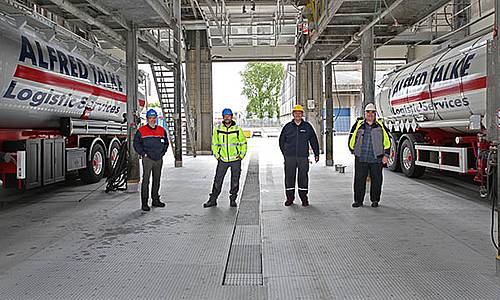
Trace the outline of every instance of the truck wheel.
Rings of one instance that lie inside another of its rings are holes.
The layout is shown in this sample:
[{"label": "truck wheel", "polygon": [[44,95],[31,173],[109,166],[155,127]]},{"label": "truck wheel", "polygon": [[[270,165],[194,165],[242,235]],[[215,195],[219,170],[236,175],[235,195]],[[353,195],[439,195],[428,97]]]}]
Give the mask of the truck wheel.
[{"label": "truck wheel", "polygon": [[116,140],[114,140],[109,146],[109,156],[107,160],[107,172],[106,172],[108,175],[112,173],[113,167],[118,157],[120,148],[120,143]]},{"label": "truck wheel", "polygon": [[82,180],[86,183],[94,183],[98,182],[103,178],[105,170],[106,162],[106,156],[104,148],[100,144],[96,143],[90,150],[89,161],[87,161],[87,167],[79,173]]},{"label": "truck wheel", "polygon": [[409,139],[405,139],[401,146],[400,157],[400,166],[404,174],[408,177],[414,178],[421,177],[425,171],[425,167],[415,165],[416,155],[416,151],[413,142]]},{"label": "truck wheel", "polygon": [[395,138],[391,136],[391,142],[390,155],[388,161],[387,168],[392,171],[395,172],[400,172],[401,170],[400,160],[400,156],[397,150],[398,149]]}]

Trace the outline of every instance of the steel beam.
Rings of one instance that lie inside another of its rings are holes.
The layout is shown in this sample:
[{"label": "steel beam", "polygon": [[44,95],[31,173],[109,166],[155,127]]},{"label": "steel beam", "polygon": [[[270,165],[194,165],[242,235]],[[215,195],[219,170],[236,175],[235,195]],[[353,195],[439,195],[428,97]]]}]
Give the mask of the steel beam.
[{"label": "steel beam", "polygon": [[374,26],[381,20],[390,13],[403,2],[406,0],[397,0],[392,4],[385,10],[376,18],[371,22],[365,26],[357,33],[351,38],[351,40],[344,44],[341,48],[334,52],[330,58],[326,61],[326,65],[332,62],[333,61],[344,52],[347,48],[360,39],[364,32],[368,30],[372,30],[373,26]]},{"label": "steel beam", "polygon": [[226,33],[223,29],[222,26],[222,20],[219,21],[219,19],[216,12],[215,12],[213,7],[217,5],[211,0],[205,0],[206,3],[211,14],[215,21],[217,27],[222,37],[222,39],[225,45],[227,45],[229,48],[229,45]]},{"label": "steel beam", "polygon": [[95,26],[101,29],[104,34],[114,42],[123,47],[125,45],[125,41],[122,36],[106,25],[96,19],[84,11],[78,8],[74,5],[67,1],[63,0],[49,0],[53,3],[57,5],[62,9],[72,14],[73,15],[78,16],[81,20],[90,25]]},{"label": "steel beam", "polygon": [[139,182],[140,176],[139,162],[138,155],[133,148],[133,140],[137,130],[140,121],[137,114],[138,102],[137,96],[138,88],[138,72],[137,49],[138,42],[137,41],[137,32],[135,28],[133,28],[127,32],[126,47],[126,68],[127,90],[127,130],[129,158],[128,173],[128,183],[136,184]]},{"label": "steel beam", "polygon": [[[91,16],[87,13],[67,1],[63,0],[49,0],[54,4],[59,6],[62,9],[73,15],[78,16],[81,20],[89,25],[98,27],[100,31],[108,40],[114,44],[119,48],[124,49],[126,48],[126,41],[121,34],[117,33],[117,32],[100,21]],[[148,51],[144,49],[138,48],[139,54],[152,58],[157,58],[158,62],[166,63],[171,57],[164,53],[166,59],[162,59],[157,56],[157,54],[153,54]],[[104,6],[100,6],[100,9],[105,10],[109,13],[115,16],[112,18],[116,21],[117,20],[122,20],[119,22],[123,22],[127,23],[123,17],[117,13],[110,10],[109,11],[104,8]],[[148,42],[149,46],[154,49],[159,47]],[[99,5],[97,1],[93,0],[90,0],[91,5],[93,3]],[[157,51],[160,53],[165,52],[161,49]],[[128,29],[129,25],[125,24]]]},{"label": "steel beam", "polygon": [[368,103],[374,103],[374,56],[373,33],[373,27],[372,27],[364,32],[361,38],[361,44],[362,66],[362,86],[363,96],[363,106],[362,111]]},{"label": "steel beam", "polygon": [[335,14],[341,6],[345,0],[337,0],[335,1],[328,1],[328,6],[325,10],[324,14],[321,18],[318,30],[316,34],[310,38],[309,42],[305,46],[302,53],[299,53],[298,63],[302,63],[305,58],[308,54],[319,37],[327,27]]},{"label": "steel beam", "polygon": [[326,166],[334,166],[333,151],[333,132],[334,128],[333,112],[333,92],[332,67],[332,63],[324,66],[325,81],[324,88],[325,86],[326,114],[325,130],[326,138]]},{"label": "steel beam", "polygon": [[173,19],[170,13],[167,8],[163,3],[158,0],[145,0],[145,1],[165,22],[170,28],[174,27],[176,23]]},{"label": "steel beam", "polygon": [[116,22],[121,26],[127,30],[130,30],[130,28],[125,19],[125,18],[114,10],[112,10],[104,5],[104,4],[97,0],[86,0],[91,6],[100,11],[104,14],[106,15]]}]

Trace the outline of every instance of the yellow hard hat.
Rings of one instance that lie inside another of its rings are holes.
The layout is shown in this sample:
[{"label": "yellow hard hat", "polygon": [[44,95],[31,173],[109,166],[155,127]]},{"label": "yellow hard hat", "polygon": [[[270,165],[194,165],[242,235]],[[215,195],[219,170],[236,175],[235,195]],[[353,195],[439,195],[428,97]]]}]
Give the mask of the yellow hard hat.
[{"label": "yellow hard hat", "polygon": [[293,107],[293,111],[299,111],[304,112],[303,106],[301,105],[296,105]]}]

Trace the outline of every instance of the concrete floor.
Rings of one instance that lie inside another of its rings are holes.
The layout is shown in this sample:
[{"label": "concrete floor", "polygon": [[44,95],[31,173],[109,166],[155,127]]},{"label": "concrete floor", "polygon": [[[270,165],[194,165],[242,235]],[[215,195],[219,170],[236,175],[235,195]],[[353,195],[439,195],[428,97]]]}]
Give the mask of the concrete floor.
[{"label": "concrete floor", "polygon": [[[495,277],[495,253],[489,237],[491,211],[485,203],[425,185],[425,180],[412,180],[395,173],[386,172],[382,202],[379,208],[352,208],[352,167],[348,167],[346,175],[337,173],[322,162],[311,166],[310,207],[284,207],[282,159],[275,139],[252,139],[249,146],[258,157],[260,208],[260,247],[251,247],[261,255],[263,286],[222,286],[229,250],[235,243],[233,233],[238,210],[229,208],[226,183],[217,208],[203,209],[201,204],[207,200],[216,163],[211,157],[185,158],[185,168],[172,168],[171,157],[166,158],[161,194],[168,207],[146,213],[140,212],[138,194],[124,193],[105,194],[100,184],[85,186],[73,183],[2,199],[11,201],[0,212],[0,299],[138,299],[388,299],[500,299],[500,277]],[[353,160],[345,151],[345,137],[337,137],[335,160],[351,166]],[[243,267],[251,254],[247,252],[240,257]],[[256,195],[245,192],[241,201],[248,201],[248,195]],[[244,169],[248,168],[251,155],[245,160]],[[244,171],[242,187],[247,175]]]}]

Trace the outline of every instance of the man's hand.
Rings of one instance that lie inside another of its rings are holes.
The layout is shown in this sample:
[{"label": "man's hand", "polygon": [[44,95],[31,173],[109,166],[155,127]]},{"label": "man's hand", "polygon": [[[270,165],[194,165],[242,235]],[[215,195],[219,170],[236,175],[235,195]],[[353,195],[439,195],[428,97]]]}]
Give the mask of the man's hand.
[{"label": "man's hand", "polygon": [[383,164],[387,165],[388,163],[388,157],[386,156],[384,156],[382,160]]},{"label": "man's hand", "polygon": [[315,156],[315,162],[318,163],[320,158],[319,156]]}]

